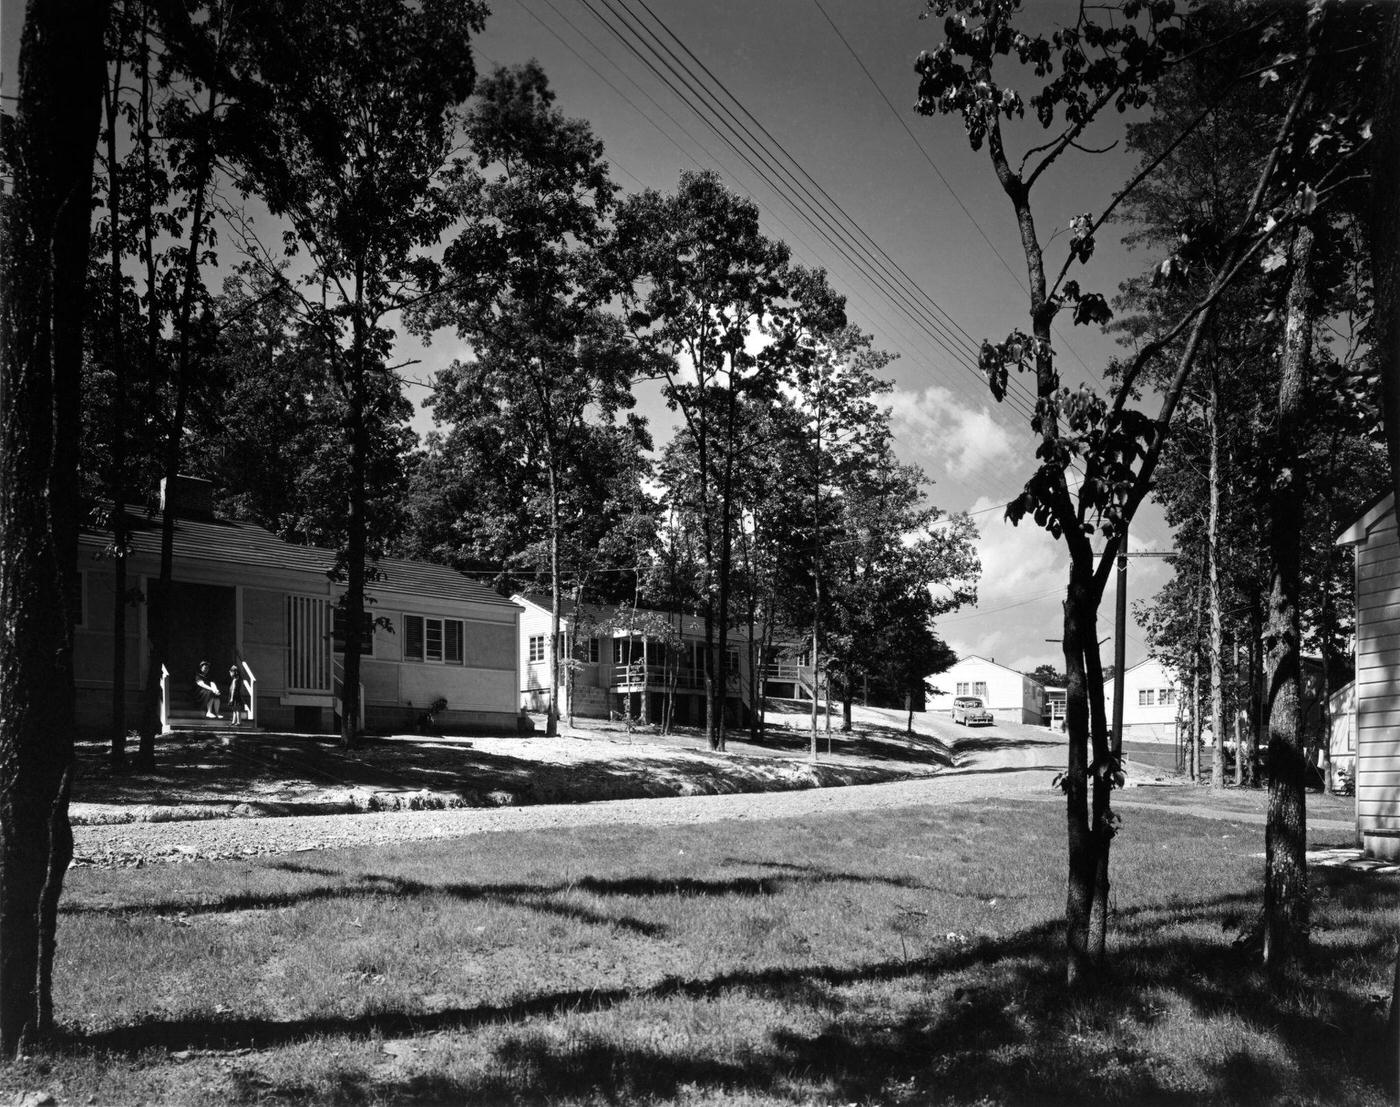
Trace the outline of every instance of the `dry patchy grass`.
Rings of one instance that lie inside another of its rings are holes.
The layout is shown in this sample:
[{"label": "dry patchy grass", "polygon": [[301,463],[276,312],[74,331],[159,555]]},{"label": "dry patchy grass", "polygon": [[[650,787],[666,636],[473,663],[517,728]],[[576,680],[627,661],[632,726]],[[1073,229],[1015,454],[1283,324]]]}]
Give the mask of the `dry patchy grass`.
[{"label": "dry patchy grass", "polygon": [[1305,975],[1277,986],[1240,957],[1231,941],[1258,909],[1260,829],[1157,811],[1132,812],[1116,851],[1113,972],[1091,989],[1065,995],[1057,920],[1063,903],[1063,812],[1053,804],[1011,802],[694,828],[597,828],[496,835],[444,844],[72,874],[62,920],[56,1001],[68,1040],[0,1073],[0,1096],[39,1088],[74,1103],[677,1103],[1384,1103],[1370,1050],[1384,1014],[1370,999],[1387,984],[1396,919],[1394,878],[1332,870],[1317,875],[1315,956]]}]

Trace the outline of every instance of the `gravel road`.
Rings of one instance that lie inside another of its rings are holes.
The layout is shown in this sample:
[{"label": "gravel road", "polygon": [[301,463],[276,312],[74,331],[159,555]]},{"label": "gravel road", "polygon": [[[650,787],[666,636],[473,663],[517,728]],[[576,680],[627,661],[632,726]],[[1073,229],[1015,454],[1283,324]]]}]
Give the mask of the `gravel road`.
[{"label": "gravel road", "polygon": [[196,859],[230,859],[267,854],[459,838],[475,834],[603,824],[677,825],[733,819],[766,819],[960,802],[1018,794],[1050,798],[1051,769],[1026,764],[1040,759],[1037,751],[1017,747],[974,759],[976,763],[932,778],[877,784],[770,793],[604,801],[580,804],[390,812],[86,826],[75,827],[75,865],[123,866]]}]

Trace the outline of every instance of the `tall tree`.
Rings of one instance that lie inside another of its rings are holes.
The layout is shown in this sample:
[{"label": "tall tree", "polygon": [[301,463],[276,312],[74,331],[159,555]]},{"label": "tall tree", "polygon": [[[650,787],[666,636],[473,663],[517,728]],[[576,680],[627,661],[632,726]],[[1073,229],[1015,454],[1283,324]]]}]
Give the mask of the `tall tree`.
[{"label": "tall tree", "polygon": [[[356,745],[363,721],[360,717],[360,664],[371,563],[383,538],[371,533],[368,516],[370,440],[386,433],[383,397],[396,386],[388,363],[393,340],[388,318],[435,286],[439,269],[428,254],[451,221],[442,181],[458,136],[456,111],[474,87],[471,39],[482,27],[487,9],[475,0],[410,4],[397,0],[356,0],[350,4],[310,0],[261,8],[253,33],[248,84],[253,91],[229,117],[238,185],[245,194],[256,192],[272,213],[287,222],[289,249],[304,251],[309,268],[295,285],[305,326],[318,334],[343,411],[342,435],[350,472],[344,491],[346,525],[338,553],[346,634],[341,679],[341,740],[346,748]],[[265,250],[250,242],[270,277],[282,269]]]},{"label": "tall tree", "polygon": [[[433,402],[440,419],[458,423],[493,420],[501,450],[523,459],[542,484],[547,523],[551,601],[551,691],[546,733],[557,734],[561,678],[560,622],[565,506],[573,491],[564,483],[609,460],[588,455],[602,440],[590,433],[590,420],[606,424],[632,405],[631,380],[646,371],[646,360],[617,317],[605,309],[615,283],[599,259],[613,192],[600,144],[584,121],[569,119],[553,106],[555,97],[542,70],[534,63],[499,70],[483,81],[465,127],[476,163],[458,162],[452,190],[465,224],[446,254],[453,292],[427,313],[435,323],[448,323],[473,345],[475,357],[438,374]],[[647,444],[641,437],[631,445],[634,451]]]},{"label": "tall tree", "polygon": [[[1272,217],[1261,231],[1255,217],[1277,204],[1290,227],[1297,208],[1270,191],[1280,157],[1292,139],[1312,68],[1282,61],[1274,74],[1290,76],[1290,107],[1275,133],[1241,219],[1230,228],[1215,231],[1203,262],[1211,274],[1207,290],[1183,316],[1161,328],[1129,364],[1114,395],[1104,399],[1085,386],[1064,389],[1055,361],[1051,327],[1062,308],[1071,308],[1076,324],[1101,324],[1111,317],[1105,298],[1066,278],[1072,265],[1089,262],[1098,230],[1142,180],[1158,168],[1171,148],[1145,165],[1100,213],[1074,217],[1065,259],[1049,280],[1031,193],[1044,176],[1071,149],[1084,149],[1087,132],[1110,105],[1141,107],[1165,70],[1190,54],[1236,38],[1239,27],[1219,28],[1213,9],[1185,18],[1175,4],[1131,1],[1079,9],[1073,23],[1045,35],[1017,26],[1018,0],[929,0],[928,13],[943,18],[944,42],[918,58],[920,112],[961,115],[972,148],[986,148],[994,174],[1012,208],[1028,269],[1030,332],[1015,330],[1003,343],[984,343],[980,362],[996,399],[1005,397],[1013,372],[1034,374],[1038,468],[1007,513],[1013,523],[1028,516],[1065,543],[1070,563],[1062,638],[1066,664],[1069,765],[1064,775],[1069,861],[1066,914],[1069,983],[1081,982],[1104,958],[1108,907],[1110,846],[1114,828],[1110,791],[1121,777],[1121,754],[1109,737],[1103,703],[1103,677],[1095,629],[1099,607],[1127,526],[1147,492],[1217,301],[1284,222]],[[1185,337],[1155,417],[1129,406],[1144,367],[1179,337]],[[1001,124],[1024,114],[1028,102],[1052,137],[1013,160]],[[1041,83],[1028,101],[998,74],[1013,57]],[[1189,233],[1179,255],[1163,263],[1162,272],[1173,272],[1197,238]],[[1201,124],[1202,115],[1180,122],[1182,138]],[[1074,464],[1084,477],[1073,491],[1067,474]],[[1257,35],[1277,12],[1245,26]],[[1089,540],[1094,531],[1103,534],[1104,550],[1097,554]]]},{"label": "tall tree", "polygon": [[0,209],[3,231],[0,253],[0,1054],[11,1058],[27,1040],[52,1030],[52,977],[58,901],[73,848],[67,806],[73,759],[72,579],[77,567],[78,481],[77,440],[93,172],[103,74],[104,3],[87,0],[30,0],[20,44],[18,98],[5,122],[3,160],[13,186]]},{"label": "tall tree", "polygon": [[[791,265],[786,246],[761,234],[756,206],[730,193],[714,172],[684,173],[673,196],[650,190],[628,198],[618,209],[612,266],[620,276],[630,325],[644,343],[659,352],[668,406],[680,412],[694,458],[696,496],[690,506],[699,524],[699,551],[706,575],[701,592],[706,642],[707,732],[711,748],[724,749],[731,592],[739,472],[745,443],[744,399],[764,396],[776,388],[783,367],[804,355],[798,336],[836,328],[844,322],[844,304],[828,287],[824,277]],[[766,339],[755,349],[752,340],[761,330]]]}]

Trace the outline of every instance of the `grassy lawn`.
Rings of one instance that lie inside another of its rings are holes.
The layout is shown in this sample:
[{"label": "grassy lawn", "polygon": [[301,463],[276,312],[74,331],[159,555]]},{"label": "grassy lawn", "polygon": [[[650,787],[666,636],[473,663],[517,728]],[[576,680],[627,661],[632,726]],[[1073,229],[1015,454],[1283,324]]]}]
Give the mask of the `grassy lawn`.
[{"label": "grassy lawn", "polygon": [[1305,977],[1273,989],[1231,946],[1258,909],[1261,829],[1156,810],[1133,810],[1115,849],[1113,973],[1097,988],[1071,998],[1064,994],[1057,918],[1063,906],[1063,811],[1057,804],[1004,802],[771,822],[496,834],[445,844],[70,873],[60,931],[55,1004],[72,1037],[63,1051],[33,1056],[0,1072],[0,1099],[46,1090],[61,1103],[1028,1103],[1384,1103],[1370,1051],[1385,1013],[1372,997],[1388,990],[1397,920],[1395,878],[1328,869],[1316,873],[1314,959]]}]

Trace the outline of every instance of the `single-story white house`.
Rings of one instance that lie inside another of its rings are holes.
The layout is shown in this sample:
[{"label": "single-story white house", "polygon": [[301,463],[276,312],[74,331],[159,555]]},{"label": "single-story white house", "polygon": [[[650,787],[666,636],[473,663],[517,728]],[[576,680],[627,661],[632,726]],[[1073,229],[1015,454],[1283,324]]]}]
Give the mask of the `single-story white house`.
[{"label": "single-story white house", "polygon": [[[337,558],[333,551],[287,543],[256,524],[214,516],[210,482],[182,477],[176,486],[172,602],[174,606],[165,709],[167,730],[199,716],[193,689],[198,665],[206,660],[221,688],[232,664],[238,660],[252,689],[255,724],[264,729],[328,733],[338,729],[344,642],[337,605],[344,587],[330,577]],[[413,730],[435,702],[446,701],[433,720],[438,728],[516,732],[519,725],[517,650],[519,607],[449,567],[387,557],[376,563],[381,576],[370,584],[372,629],[365,635],[361,666],[364,726],[381,732]],[[115,575],[110,554],[111,532],[89,527],[80,534],[74,662],[77,724],[83,732],[101,733],[109,726],[113,689]],[[163,601],[159,588],[161,515],[128,510],[129,543],[125,681],[127,718],[137,720],[150,662],[150,628]]]},{"label": "single-story white house", "polygon": [[985,705],[999,721],[1040,725],[1044,721],[1045,687],[1032,677],[986,658],[971,655],[961,659],[937,677],[939,692],[929,695],[926,707],[928,711],[951,711],[954,698],[969,695],[981,697]]},{"label": "single-story white house", "polygon": [[1352,716],[1356,755],[1355,787],[1357,830],[1361,843],[1368,856],[1400,860],[1400,537],[1397,533],[1394,493],[1383,495],[1336,539],[1338,544],[1355,548],[1355,704]]},{"label": "single-story white house", "polygon": [[1177,736],[1177,723],[1182,697],[1180,682],[1175,673],[1159,660],[1148,658],[1125,670],[1122,680],[1113,679],[1105,681],[1105,715],[1111,727],[1113,717],[1115,696],[1119,694],[1120,683],[1124,691],[1123,712],[1123,737],[1128,740],[1173,743]]}]

